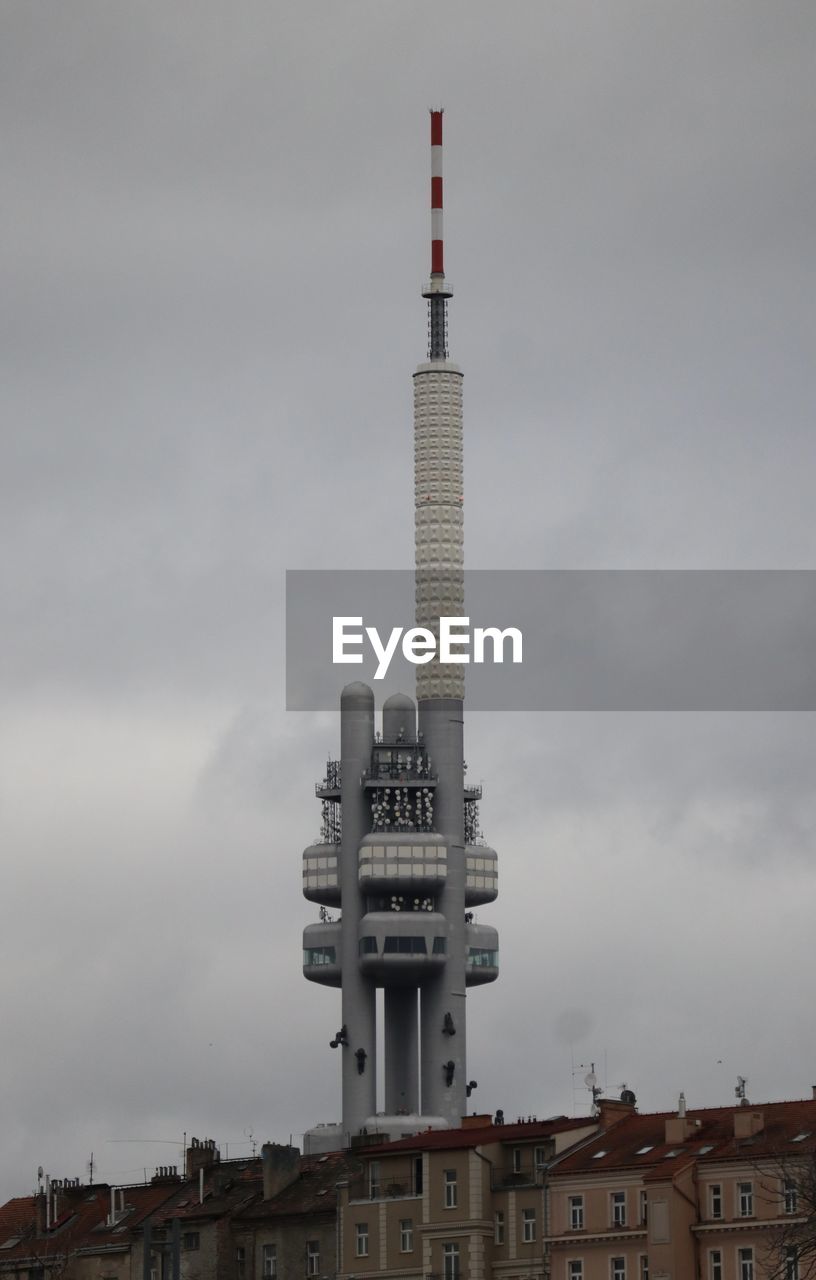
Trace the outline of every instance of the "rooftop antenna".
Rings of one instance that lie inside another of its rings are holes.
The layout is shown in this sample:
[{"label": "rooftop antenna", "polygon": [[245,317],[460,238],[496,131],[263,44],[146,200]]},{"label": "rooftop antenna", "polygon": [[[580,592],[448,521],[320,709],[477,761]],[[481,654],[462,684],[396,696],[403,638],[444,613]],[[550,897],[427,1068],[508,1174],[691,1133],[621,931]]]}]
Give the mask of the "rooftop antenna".
[{"label": "rooftop antenna", "polygon": [[735,1088],[735,1096],[738,1100],[741,1106],[748,1105],[748,1101],[746,1095],[746,1090],[747,1078],[740,1075],[737,1076],[737,1084]]}]

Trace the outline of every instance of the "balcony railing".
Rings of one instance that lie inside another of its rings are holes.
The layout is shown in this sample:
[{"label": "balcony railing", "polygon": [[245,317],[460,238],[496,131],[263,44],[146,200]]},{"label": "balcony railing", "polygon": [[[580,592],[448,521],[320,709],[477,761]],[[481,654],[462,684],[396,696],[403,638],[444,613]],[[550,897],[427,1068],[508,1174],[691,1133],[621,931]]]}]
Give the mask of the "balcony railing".
[{"label": "balcony railing", "polygon": [[511,1168],[499,1169],[493,1168],[491,1182],[491,1190],[499,1190],[534,1186],[539,1187],[543,1185],[546,1172],[546,1167],[540,1166],[533,1168],[529,1167],[519,1169]]}]

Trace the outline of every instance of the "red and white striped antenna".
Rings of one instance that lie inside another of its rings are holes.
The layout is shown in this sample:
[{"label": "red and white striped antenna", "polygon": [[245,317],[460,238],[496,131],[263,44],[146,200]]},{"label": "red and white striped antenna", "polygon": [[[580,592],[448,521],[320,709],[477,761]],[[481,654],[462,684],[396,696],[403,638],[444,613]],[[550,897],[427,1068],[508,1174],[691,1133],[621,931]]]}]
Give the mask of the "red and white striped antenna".
[{"label": "red and white striped antenna", "polygon": [[422,291],[429,304],[429,334],[428,355],[431,360],[445,360],[448,354],[447,345],[447,323],[446,304],[453,292],[451,286],[445,282],[444,271],[443,194],[443,108],[430,110],[431,122],[431,271],[429,285]]}]

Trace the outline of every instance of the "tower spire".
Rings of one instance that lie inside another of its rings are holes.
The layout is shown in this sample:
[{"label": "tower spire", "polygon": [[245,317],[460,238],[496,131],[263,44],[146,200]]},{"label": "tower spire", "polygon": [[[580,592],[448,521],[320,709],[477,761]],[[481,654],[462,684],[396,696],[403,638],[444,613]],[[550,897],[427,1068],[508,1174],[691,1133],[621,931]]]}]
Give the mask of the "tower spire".
[{"label": "tower spire", "polygon": [[422,296],[428,299],[428,355],[430,360],[445,360],[448,354],[447,343],[447,301],[452,295],[452,287],[445,282],[444,267],[443,200],[443,108],[430,110],[431,124],[431,271],[429,283]]}]

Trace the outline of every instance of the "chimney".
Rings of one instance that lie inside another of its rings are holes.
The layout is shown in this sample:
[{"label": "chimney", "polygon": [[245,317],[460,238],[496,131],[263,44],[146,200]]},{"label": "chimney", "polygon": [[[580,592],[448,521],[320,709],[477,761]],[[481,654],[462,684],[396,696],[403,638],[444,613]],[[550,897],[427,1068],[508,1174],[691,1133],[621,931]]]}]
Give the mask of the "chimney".
[{"label": "chimney", "polygon": [[263,1196],[266,1201],[272,1199],[299,1176],[300,1168],[300,1153],[297,1147],[271,1143],[265,1143],[262,1148]]},{"label": "chimney", "polygon": [[606,1130],[627,1117],[636,1113],[635,1103],[623,1100],[600,1098],[598,1104],[599,1112],[598,1116],[601,1130]]},{"label": "chimney", "polygon": [[212,1139],[199,1140],[192,1137],[191,1144],[186,1153],[186,1177],[194,1178],[200,1169],[208,1170],[220,1162],[220,1153]]},{"label": "chimney", "polygon": [[35,1223],[37,1235],[41,1235],[45,1231],[46,1223],[46,1198],[44,1190],[40,1189],[35,1196]]},{"label": "chimney", "polygon": [[764,1127],[764,1116],[762,1112],[745,1109],[741,1108],[734,1115],[734,1137],[738,1140],[743,1140],[749,1138],[762,1131]]},{"label": "chimney", "polygon": [[462,1118],[461,1125],[462,1128],[474,1128],[478,1129],[493,1126],[493,1113],[473,1113]]},{"label": "chimney", "polygon": [[677,1114],[666,1118],[665,1126],[665,1142],[669,1145],[681,1144],[699,1127],[697,1123],[687,1115],[685,1094],[681,1092],[679,1096]]},{"label": "chimney", "polygon": [[816,1101],[816,1085],[812,1085],[812,1099]]}]

